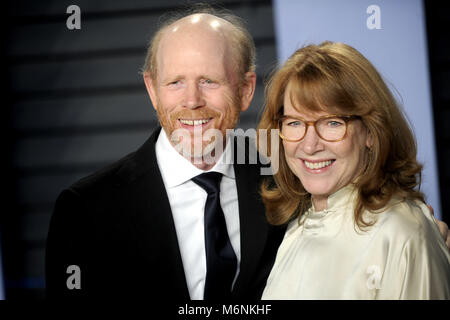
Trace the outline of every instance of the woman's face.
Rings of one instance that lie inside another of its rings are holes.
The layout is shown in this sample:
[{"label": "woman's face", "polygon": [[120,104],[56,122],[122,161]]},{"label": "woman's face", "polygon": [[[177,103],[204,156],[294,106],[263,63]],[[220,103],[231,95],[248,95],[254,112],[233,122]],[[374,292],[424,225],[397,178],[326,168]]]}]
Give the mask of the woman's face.
[{"label": "woman's face", "polygon": [[[320,138],[315,130],[314,126],[308,126],[306,134],[302,140],[298,142],[290,142],[283,140],[285,155],[288,165],[295,175],[299,178],[307,192],[311,194],[317,210],[317,205],[316,201],[325,201],[329,196],[353,181],[361,172],[363,168],[366,146],[370,146],[367,131],[360,119],[355,119],[347,122],[347,135],[343,140],[336,142],[328,142]],[[288,115],[305,119],[307,121],[314,121],[320,117],[330,115],[325,112],[312,113],[309,111],[299,112],[293,106],[289,97],[290,91],[288,86],[284,98],[284,115]]]}]

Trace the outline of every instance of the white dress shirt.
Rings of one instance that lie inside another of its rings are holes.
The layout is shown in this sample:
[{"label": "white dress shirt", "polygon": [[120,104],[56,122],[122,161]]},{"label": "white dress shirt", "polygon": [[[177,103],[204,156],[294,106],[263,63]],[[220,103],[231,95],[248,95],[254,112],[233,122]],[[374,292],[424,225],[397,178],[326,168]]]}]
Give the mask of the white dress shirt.
[{"label": "white dress shirt", "polygon": [[313,207],[301,217],[301,226],[297,220],[290,223],[282,243],[279,247],[275,263],[267,282],[262,299],[450,299],[450,254],[426,205],[418,201],[392,201],[387,209],[376,215],[371,215],[366,212],[366,218],[378,217],[378,222],[366,232],[356,231],[353,216],[356,190],[350,185],[341,189],[328,198],[328,209],[316,213]]},{"label": "white dress shirt", "polygon": [[[170,204],[174,221],[190,298],[194,300],[199,300],[203,299],[206,274],[206,261],[204,227],[204,212],[207,196],[206,191],[190,180],[194,177],[205,172],[199,169],[177,152],[170,142],[163,128],[156,143],[156,156]],[[215,165],[209,171],[219,172],[223,174],[220,186],[220,202],[224,214],[229,237],[237,259],[238,264],[235,281],[239,272],[240,258],[240,232],[238,198],[233,164],[225,163],[224,159],[230,159],[231,146],[228,142],[223,153]]]}]

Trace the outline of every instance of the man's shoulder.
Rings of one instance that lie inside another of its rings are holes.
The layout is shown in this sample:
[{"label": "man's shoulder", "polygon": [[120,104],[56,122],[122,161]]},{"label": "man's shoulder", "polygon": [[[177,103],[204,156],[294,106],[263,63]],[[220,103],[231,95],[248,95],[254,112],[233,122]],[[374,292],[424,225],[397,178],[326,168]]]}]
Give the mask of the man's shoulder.
[{"label": "man's shoulder", "polygon": [[128,165],[130,161],[133,162],[136,152],[132,152],[121,159],[98,170],[86,176],[81,178],[77,181],[72,184],[69,188],[79,194],[84,194],[92,192],[100,188],[109,186],[116,185],[120,182],[117,178],[117,174],[123,167]]},{"label": "man's shoulder", "polygon": [[97,193],[106,190],[119,187],[127,184],[135,180],[150,169],[157,166],[155,152],[155,144],[157,135],[160,130],[155,130],[149,139],[137,150],[128,154],[119,160],[116,161],[82,178],[71,185],[68,189],[69,189],[81,195]]}]

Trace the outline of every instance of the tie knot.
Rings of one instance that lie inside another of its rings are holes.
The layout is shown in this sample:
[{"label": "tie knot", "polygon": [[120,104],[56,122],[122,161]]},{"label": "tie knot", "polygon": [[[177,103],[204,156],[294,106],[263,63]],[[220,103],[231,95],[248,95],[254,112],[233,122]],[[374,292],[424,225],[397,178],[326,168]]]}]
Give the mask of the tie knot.
[{"label": "tie knot", "polygon": [[222,176],[222,174],[218,172],[208,172],[199,175],[191,179],[192,181],[204,189],[208,194],[217,193],[220,191],[220,183]]}]

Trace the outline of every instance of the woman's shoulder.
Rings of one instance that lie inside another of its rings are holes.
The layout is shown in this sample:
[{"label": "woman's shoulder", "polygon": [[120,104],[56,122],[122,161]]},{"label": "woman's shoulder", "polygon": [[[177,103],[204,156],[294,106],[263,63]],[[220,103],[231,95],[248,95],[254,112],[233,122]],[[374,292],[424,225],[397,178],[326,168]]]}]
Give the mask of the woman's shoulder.
[{"label": "woman's shoulder", "polygon": [[409,239],[420,239],[434,237],[440,233],[437,226],[428,207],[422,202],[418,200],[410,200],[392,199],[383,211],[375,214],[377,221],[375,225],[377,229],[383,233],[395,234],[396,237],[399,241],[402,237],[406,241]]},{"label": "woman's shoulder", "polygon": [[372,242],[379,244],[378,248],[386,262],[380,265],[386,266],[383,272],[381,289],[378,293],[378,299],[390,299],[394,297],[404,299],[448,299],[450,293],[449,289],[450,279],[450,254],[441,236],[429,209],[423,202],[412,200],[394,200],[380,213],[378,221],[374,227],[376,240]]}]

